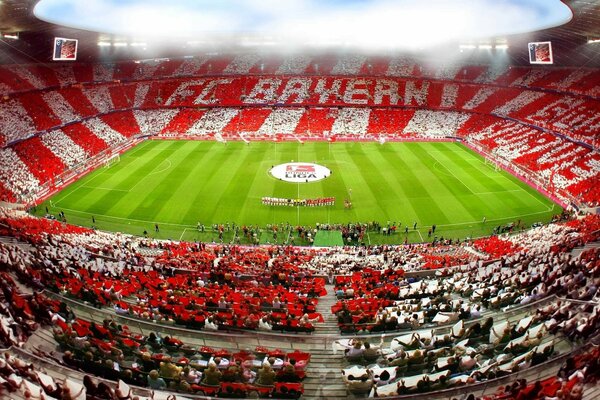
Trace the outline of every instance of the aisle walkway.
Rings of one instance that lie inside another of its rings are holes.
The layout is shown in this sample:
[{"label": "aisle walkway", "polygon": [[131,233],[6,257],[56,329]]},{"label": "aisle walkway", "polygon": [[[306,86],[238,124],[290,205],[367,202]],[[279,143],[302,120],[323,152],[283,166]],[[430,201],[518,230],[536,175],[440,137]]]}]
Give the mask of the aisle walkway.
[{"label": "aisle walkway", "polygon": [[[346,389],[342,379],[341,371],[344,366],[345,361],[342,354],[333,355],[331,348],[324,351],[311,351],[311,359],[306,370],[307,376],[304,382],[305,392],[304,399],[327,399],[338,400],[347,398]],[[331,306],[336,303],[334,285],[326,285],[327,295],[320,298],[316,311],[322,314],[325,322],[316,324],[314,333],[322,335],[339,335],[339,330],[337,326],[337,319],[331,312]]]}]

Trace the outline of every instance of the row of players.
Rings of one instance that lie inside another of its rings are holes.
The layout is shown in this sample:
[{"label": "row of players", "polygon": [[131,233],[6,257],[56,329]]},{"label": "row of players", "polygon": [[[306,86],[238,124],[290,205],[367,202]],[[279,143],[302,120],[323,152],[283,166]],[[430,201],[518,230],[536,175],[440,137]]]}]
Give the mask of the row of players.
[{"label": "row of players", "polygon": [[293,199],[285,198],[263,197],[262,202],[263,205],[278,206],[305,206],[309,207],[324,206],[331,206],[335,205],[335,197],[330,197],[311,199]]}]

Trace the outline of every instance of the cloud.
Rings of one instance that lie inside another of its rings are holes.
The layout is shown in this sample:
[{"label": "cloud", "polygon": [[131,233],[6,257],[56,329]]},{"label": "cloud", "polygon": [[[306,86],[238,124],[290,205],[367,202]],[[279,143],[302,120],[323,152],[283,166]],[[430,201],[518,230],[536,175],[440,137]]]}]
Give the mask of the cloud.
[{"label": "cloud", "polygon": [[559,0],[302,0],[85,0],[41,0],[33,11],[38,18],[61,25],[107,33],[142,36],[204,38],[221,35],[259,34],[275,36],[287,42],[335,42],[364,46],[424,47],[451,41],[482,38],[535,31],[568,22],[572,16],[571,11]]}]

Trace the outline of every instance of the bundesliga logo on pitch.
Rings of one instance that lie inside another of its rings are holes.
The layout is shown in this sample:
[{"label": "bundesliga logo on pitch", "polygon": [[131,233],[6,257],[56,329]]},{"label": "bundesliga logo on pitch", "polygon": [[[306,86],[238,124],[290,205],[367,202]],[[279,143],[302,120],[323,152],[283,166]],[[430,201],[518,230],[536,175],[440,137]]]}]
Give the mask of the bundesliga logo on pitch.
[{"label": "bundesliga logo on pitch", "polygon": [[315,166],[311,165],[292,165],[288,164],[286,167],[285,176],[286,178],[305,179],[313,179],[317,178]]},{"label": "bundesliga logo on pitch", "polygon": [[292,162],[272,166],[271,170],[269,171],[272,176],[280,180],[293,183],[306,183],[315,182],[327,178],[332,172],[326,167],[318,164],[305,162]]}]

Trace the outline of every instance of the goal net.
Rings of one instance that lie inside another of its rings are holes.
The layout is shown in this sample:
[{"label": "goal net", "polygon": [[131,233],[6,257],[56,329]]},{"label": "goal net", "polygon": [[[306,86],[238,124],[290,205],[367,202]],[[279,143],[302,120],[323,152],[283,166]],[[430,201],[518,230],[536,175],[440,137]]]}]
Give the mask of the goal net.
[{"label": "goal net", "polygon": [[484,161],[485,165],[491,166],[489,167],[493,169],[495,170],[493,171],[500,171],[501,169],[498,163],[492,159],[487,157],[485,157]]},{"label": "goal net", "polygon": [[120,156],[121,155],[117,154],[106,159],[103,164],[105,168],[111,167],[112,166],[120,161]]}]

